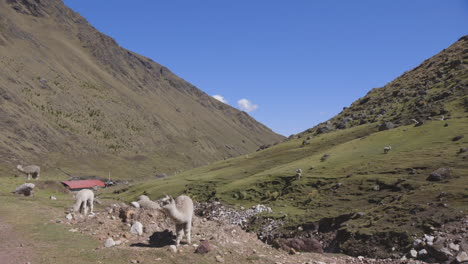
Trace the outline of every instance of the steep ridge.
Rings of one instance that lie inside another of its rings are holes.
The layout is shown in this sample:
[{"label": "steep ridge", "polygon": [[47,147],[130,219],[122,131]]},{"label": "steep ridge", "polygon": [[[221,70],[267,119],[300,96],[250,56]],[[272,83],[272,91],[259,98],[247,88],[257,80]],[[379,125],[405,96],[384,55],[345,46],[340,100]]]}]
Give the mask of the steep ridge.
[{"label": "steep ridge", "polygon": [[[120,47],[116,41],[93,28],[85,19],[67,7],[59,0],[0,0],[0,156],[4,165],[10,166],[20,163],[38,163],[47,168],[64,167],[72,172],[97,173],[108,170],[113,172],[115,176],[128,178],[153,175],[157,173],[169,173],[206,164],[213,161],[253,151],[261,145],[281,141],[283,137],[275,133],[246,114],[216,100],[174,74],[168,69],[149,59]],[[49,170],[50,176],[57,173]]]},{"label": "steep ridge", "polygon": [[[131,200],[143,193],[158,197],[165,193],[186,193],[200,201],[219,201],[233,206],[239,210],[258,204],[264,204],[272,208],[273,212],[249,219],[246,224],[248,229],[254,231],[265,241],[275,243],[275,239],[293,237],[299,238],[314,237],[321,241],[326,252],[340,252],[355,256],[369,256],[381,258],[399,258],[408,253],[412,247],[431,253],[418,257],[429,262],[453,261],[457,252],[449,252],[446,226],[459,225],[457,231],[450,231],[462,248],[468,247],[464,231],[468,230],[465,222],[461,220],[468,210],[468,85],[468,37],[464,36],[451,46],[382,88],[374,89],[341,113],[326,122],[297,135],[290,137],[288,141],[245,155],[190,170],[169,179],[156,180],[137,185],[118,195],[120,199]],[[441,239],[435,246],[415,242],[425,234],[431,234]],[[390,151],[384,152],[385,146],[392,146]],[[301,177],[297,176],[297,168],[302,170]]]},{"label": "steep ridge", "polygon": [[[380,123],[391,122],[396,125],[403,125],[414,124],[416,121],[422,123],[428,120],[440,118],[450,118],[453,111],[459,111],[459,106],[460,99],[468,94],[468,70],[466,65],[468,61],[468,36],[464,36],[455,43],[438,54],[426,60],[417,67],[405,73],[383,87],[372,89],[367,95],[353,103],[350,107],[344,107],[343,111],[328,121],[306,131],[301,134],[314,133],[321,133],[369,123],[382,122]],[[468,111],[468,101],[462,101],[462,107]]]}]

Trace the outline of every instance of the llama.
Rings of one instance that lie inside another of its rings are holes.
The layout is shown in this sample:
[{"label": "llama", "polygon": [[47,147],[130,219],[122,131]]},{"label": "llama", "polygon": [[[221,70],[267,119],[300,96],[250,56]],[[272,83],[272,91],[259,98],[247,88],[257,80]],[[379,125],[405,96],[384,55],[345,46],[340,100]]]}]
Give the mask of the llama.
[{"label": "llama", "polygon": [[190,197],[183,195],[178,196],[175,200],[170,196],[166,195],[162,200],[162,207],[165,211],[174,221],[176,225],[176,231],[177,235],[176,242],[176,246],[179,246],[181,240],[185,232],[188,244],[191,244],[191,233],[192,219],[194,211],[194,207],[192,199]]},{"label": "llama", "polygon": [[80,212],[80,214],[83,210],[86,217],[88,211],[87,206],[88,204],[90,207],[90,214],[93,215],[94,192],[88,189],[83,189],[78,192],[75,197],[76,201],[72,208],[73,212],[81,211]]},{"label": "llama", "polygon": [[17,165],[17,170],[18,170],[27,175],[27,180],[31,180],[31,177],[35,179],[38,179],[40,176],[40,167],[35,165],[31,165],[23,167],[22,165]]},{"label": "llama", "polygon": [[160,208],[159,204],[151,200],[150,199],[149,197],[145,195],[140,195],[139,198],[138,202],[141,208],[146,209],[160,209]]},{"label": "llama", "polygon": [[386,154],[393,148],[390,146],[385,146],[384,149],[384,154]]}]

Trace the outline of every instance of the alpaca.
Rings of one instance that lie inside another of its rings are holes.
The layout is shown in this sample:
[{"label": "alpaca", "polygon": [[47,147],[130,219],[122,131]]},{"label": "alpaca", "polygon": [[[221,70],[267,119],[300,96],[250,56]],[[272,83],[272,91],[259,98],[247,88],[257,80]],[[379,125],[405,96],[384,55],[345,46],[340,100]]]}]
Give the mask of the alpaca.
[{"label": "alpaca", "polygon": [[40,176],[40,167],[35,165],[26,166],[24,167],[21,165],[17,165],[17,170],[18,170],[27,175],[27,179],[31,181],[31,177],[35,179],[38,179]]},{"label": "alpaca", "polygon": [[179,246],[181,240],[185,232],[188,244],[191,244],[191,232],[192,220],[194,209],[193,201],[190,197],[183,195],[178,196],[175,200],[171,196],[166,195],[166,197],[162,199],[162,207],[167,213],[174,221],[176,225],[176,231],[177,235],[176,242],[176,246]]},{"label": "alpaca", "polygon": [[36,186],[32,183],[25,183],[16,188],[14,192],[12,193],[21,194],[25,196],[32,196],[34,195],[34,191],[33,190],[35,187]]},{"label": "alpaca", "polygon": [[75,197],[76,201],[72,208],[73,212],[81,211],[79,212],[81,213],[83,209],[85,217],[87,214],[87,205],[89,204],[91,210],[90,213],[91,215],[95,214],[93,212],[94,192],[88,189],[84,189],[77,192],[77,193]]},{"label": "alpaca", "polygon": [[145,195],[140,195],[138,199],[138,202],[141,208],[146,209],[160,209],[160,208],[159,204],[151,200],[150,199],[149,197]]},{"label": "alpaca", "polygon": [[296,168],[296,177],[295,175],[296,180],[300,180],[302,176],[302,169],[298,168],[297,170]]},{"label": "alpaca", "polygon": [[385,146],[384,149],[384,153],[386,154],[393,148],[390,146]]}]

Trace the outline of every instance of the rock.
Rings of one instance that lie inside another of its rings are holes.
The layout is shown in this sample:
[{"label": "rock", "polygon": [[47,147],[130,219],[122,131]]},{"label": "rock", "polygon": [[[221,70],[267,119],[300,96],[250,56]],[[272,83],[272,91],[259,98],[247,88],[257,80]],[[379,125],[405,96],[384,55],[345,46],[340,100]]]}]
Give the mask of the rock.
[{"label": "rock", "polygon": [[70,213],[69,212],[66,216],[67,221],[68,220],[72,220],[73,219],[73,215]]},{"label": "rock", "polygon": [[453,255],[448,248],[442,247],[435,245],[437,246],[427,246],[426,248],[428,252],[431,256],[435,258],[439,261],[446,261]]},{"label": "rock", "polygon": [[140,236],[143,234],[143,226],[140,222],[136,221],[131,227],[130,231],[132,234],[136,234]]},{"label": "rock", "polygon": [[468,262],[468,254],[465,252],[464,251],[460,252],[456,257],[456,260],[460,263],[464,263]]},{"label": "rock", "polygon": [[139,261],[137,260],[130,260],[130,263],[137,264],[135,263],[139,263]]},{"label": "rock", "polygon": [[411,249],[409,253],[408,257],[413,258],[417,258],[418,253],[415,249]]},{"label": "rock", "polygon": [[458,152],[459,153],[463,153],[468,152],[468,148],[466,147],[462,147],[464,148],[460,148]]},{"label": "rock", "polygon": [[224,263],[224,261],[223,257],[222,257],[219,255],[218,255],[215,257],[217,262],[220,263]]},{"label": "rock", "polygon": [[132,204],[131,205],[136,208],[140,208],[140,204],[138,202],[134,201],[130,203]]},{"label": "rock", "polygon": [[325,154],[321,157],[320,161],[321,159],[322,162],[327,160],[328,159],[330,155],[329,154]]},{"label": "rock", "polygon": [[174,245],[170,245],[169,247],[169,251],[172,253],[177,253],[177,251],[178,251],[176,246]]},{"label": "rock", "polygon": [[112,238],[108,238],[105,243],[105,247],[109,248],[115,246],[115,242]]},{"label": "rock", "polygon": [[422,240],[421,239],[417,239],[413,241],[413,246],[415,247],[419,246],[422,242]]},{"label": "rock", "polygon": [[429,235],[425,234],[424,237],[425,241],[428,242],[433,242],[434,240],[434,236]]},{"label": "rock", "polygon": [[56,200],[58,199],[54,196],[50,196],[50,199],[52,200]]},{"label": "rock", "polygon": [[447,246],[452,250],[458,252],[460,250],[460,246],[456,244],[452,243],[451,243]]},{"label": "rock", "polygon": [[448,168],[439,168],[431,173],[427,178],[426,180],[429,181],[440,181],[449,178],[451,175],[451,170]]},{"label": "rock", "polygon": [[423,249],[419,251],[418,254],[420,256],[428,255],[426,254],[428,253],[426,249]]},{"label": "rock", "polygon": [[392,129],[396,126],[391,122],[385,122],[381,124],[380,124],[378,129],[380,130],[378,131],[390,130],[388,129]]},{"label": "rock", "polygon": [[196,248],[195,253],[200,254],[205,254],[211,251],[212,251],[212,247],[208,241],[204,240],[202,240],[201,242],[200,240],[200,245]]},{"label": "rock", "polygon": [[452,138],[452,141],[457,141],[465,137],[462,135],[458,135],[460,136],[454,136],[456,137]]},{"label": "rock", "polygon": [[305,252],[310,252],[323,253],[322,244],[321,246],[320,242],[313,238],[289,238],[285,239],[277,239],[273,241],[272,245],[276,248],[280,248],[288,252],[290,252],[291,248],[298,252],[300,251]]},{"label": "rock", "polygon": [[129,222],[132,218],[133,220],[134,214],[135,216],[135,211],[133,209],[127,208],[120,208],[119,215],[123,222]]}]

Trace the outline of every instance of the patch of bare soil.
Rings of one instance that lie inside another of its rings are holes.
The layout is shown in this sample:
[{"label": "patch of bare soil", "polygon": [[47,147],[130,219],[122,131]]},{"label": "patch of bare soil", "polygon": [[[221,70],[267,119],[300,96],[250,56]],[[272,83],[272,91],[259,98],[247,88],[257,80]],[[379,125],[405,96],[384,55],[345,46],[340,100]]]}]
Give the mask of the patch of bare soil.
[{"label": "patch of bare soil", "polygon": [[21,234],[15,231],[12,226],[4,221],[0,214],[0,263],[5,264],[18,264],[31,262],[32,263],[35,258],[33,251],[33,242],[27,239]]}]

